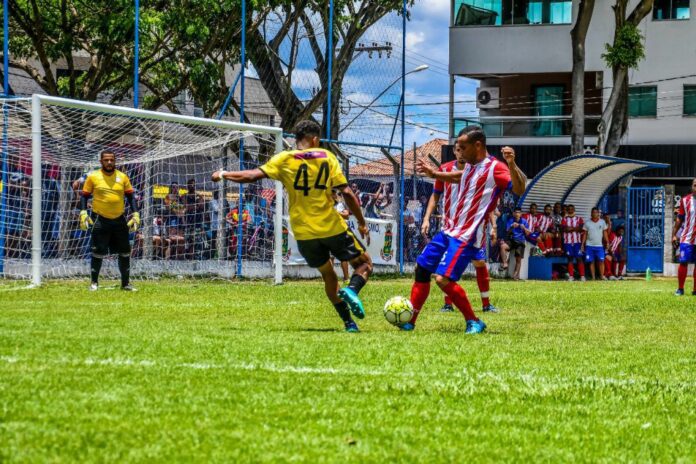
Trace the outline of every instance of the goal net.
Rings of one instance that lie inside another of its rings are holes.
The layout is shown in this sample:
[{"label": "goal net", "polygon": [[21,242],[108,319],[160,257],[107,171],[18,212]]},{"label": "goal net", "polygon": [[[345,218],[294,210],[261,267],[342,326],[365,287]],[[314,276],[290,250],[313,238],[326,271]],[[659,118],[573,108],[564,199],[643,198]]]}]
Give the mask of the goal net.
[{"label": "goal net", "polygon": [[[0,277],[30,279],[38,285],[42,277],[57,278],[85,276],[89,274],[90,250],[90,233],[79,228],[80,193],[86,173],[99,168],[99,153],[107,148],[116,154],[116,167],[130,178],[142,218],[141,228],[130,236],[132,251],[131,272],[134,277],[153,278],[166,275],[231,277],[237,275],[282,279],[282,213],[282,189],[279,183],[268,180],[243,186],[232,183],[213,183],[209,176],[217,169],[233,170],[257,167],[282,148],[282,129],[148,111],[34,95],[31,99],[2,99],[2,136],[0,234]],[[102,275],[107,278],[119,276],[114,256],[105,260]]]}]

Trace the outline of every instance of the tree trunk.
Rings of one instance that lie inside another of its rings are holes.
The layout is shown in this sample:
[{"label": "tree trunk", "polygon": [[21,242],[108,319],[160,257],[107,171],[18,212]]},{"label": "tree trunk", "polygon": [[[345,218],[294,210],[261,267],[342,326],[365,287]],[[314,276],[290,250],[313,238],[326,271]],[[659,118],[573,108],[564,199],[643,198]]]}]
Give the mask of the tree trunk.
[{"label": "tree trunk", "polygon": [[578,16],[576,23],[571,32],[573,59],[572,82],[572,109],[571,146],[571,155],[582,154],[584,149],[585,121],[585,89],[584,85],[585,71],[585,43],[587,34],[593,13],[595,0],[581,0],[578,9]]},{"label": "tree trunk", "polygon": [[619,68],[614,76],[614,83],[609,100],[602,114],[598,130],[598,150],[600,154],[604,154],[606,151],[606,144],[610,127],[618,101],[621,96],[623,87],[629,71],[625,68]]},{"label": "tree trunk", "polygon": [[626,134],[628,126],[628,75],[626,74],[614,112],[611,122],[606,144],[606,148],[604,154],[611,156],[616,156],[620,147],[622,137]]}]

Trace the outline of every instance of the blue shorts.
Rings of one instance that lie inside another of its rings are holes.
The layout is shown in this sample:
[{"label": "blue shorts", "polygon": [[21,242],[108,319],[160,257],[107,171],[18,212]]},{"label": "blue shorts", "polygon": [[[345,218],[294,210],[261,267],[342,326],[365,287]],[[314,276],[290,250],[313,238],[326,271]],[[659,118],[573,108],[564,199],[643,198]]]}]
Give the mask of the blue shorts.
[{"label": "blue shorts", "polygon": [[486,256],[484,248],[477,248],[472,246],[468,246],[460,240],[450,237],[442,232],[438,232],[428,244],[417,259],[417,264],[422,268],[432,273],[446,277],[451,280],[455,281],[459,280],[464,271],[472,260],[484,260]]},{"label": "blue shorts", "polygon": [[685,264],[696,263],[696,255],[695,251],[696,245],[692,245],[687,243],[681,243],[679,250],[679,256],[678,256],[680,264]]},{"label": "blue shorts", "polygon": [[586,246],[586,262],[593,262],[597,260],[604,261],[605,257],[605,251],[604,247],[600,246]]},{"label": "blue shorts", "polygon": [[581,251],[581,246],[580,242],[575,244],[564,244],[564,251],[567,257],[571,259],[576,258],[584,258],[584,254]]}]

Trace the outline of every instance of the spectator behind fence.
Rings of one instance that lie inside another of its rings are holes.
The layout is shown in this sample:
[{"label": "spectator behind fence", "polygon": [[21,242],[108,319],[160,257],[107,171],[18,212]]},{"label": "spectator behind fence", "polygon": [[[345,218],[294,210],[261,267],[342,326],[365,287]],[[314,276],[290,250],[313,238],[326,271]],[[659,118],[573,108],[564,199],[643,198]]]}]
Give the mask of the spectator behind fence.
[{"label": "spectator behind fence", "polygon": [[515,266],[513,274],[513,280],[519,280],[522,261],[524,255],[526,238],[531,234],[528,222],[522,218],[522,210],[517,206],[513,211],[513,217],[508,220],[506,230],[510,245],[510,252],[515,256]]}]

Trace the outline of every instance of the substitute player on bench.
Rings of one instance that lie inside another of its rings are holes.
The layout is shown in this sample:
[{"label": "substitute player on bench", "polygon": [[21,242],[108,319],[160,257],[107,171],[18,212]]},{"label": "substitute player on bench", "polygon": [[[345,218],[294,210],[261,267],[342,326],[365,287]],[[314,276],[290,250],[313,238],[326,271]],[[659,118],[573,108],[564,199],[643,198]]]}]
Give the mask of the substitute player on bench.
[{"label": "substitute player on bench", "polygon": [[[129,232],[135,232],[140,224],[140,215],[137,209],[132,186],[128,176],[115,168],[115,155],[113,151],[105,150],[100,153],[100,161],[102,168],[87,175],[82,190],[80,221],[80,228],[85,231],[92,226],[91,243],[91,281],[90,290],[94,291],[98,290],[98,280],[104,257],[110,252],[118,254],[118,265],[121,276],[121,289],[125,291],[136,291],[129,283],[130,271],[130,257],[131,249],[129,241]],[[128,201],[132,214],[130,221],[126,222],[124,198]],[[87,201],[90,196],[93,196],[92,209],[95,219],[91,218],[87,210]]]}]

